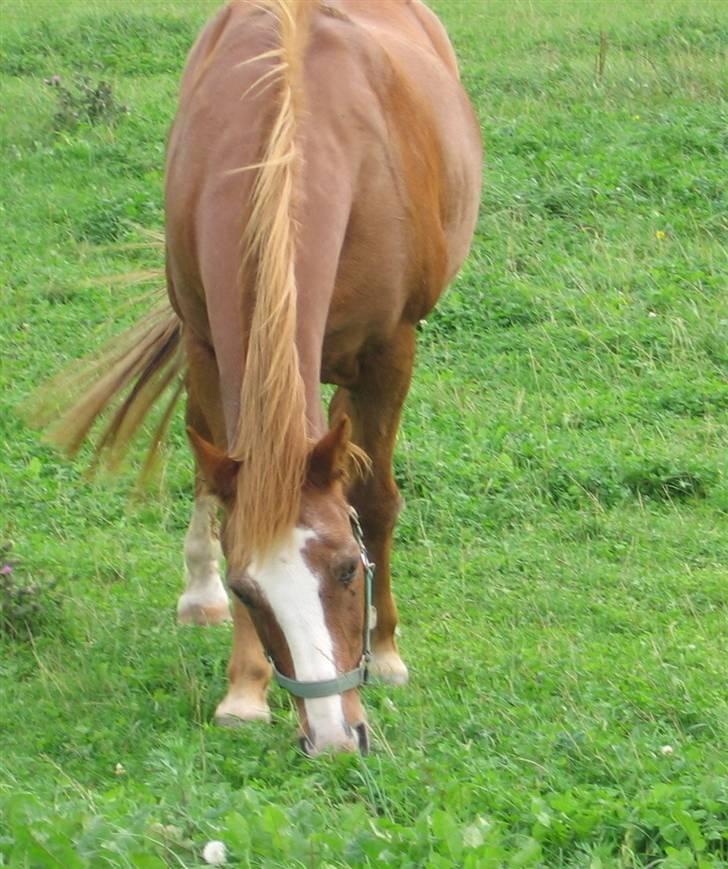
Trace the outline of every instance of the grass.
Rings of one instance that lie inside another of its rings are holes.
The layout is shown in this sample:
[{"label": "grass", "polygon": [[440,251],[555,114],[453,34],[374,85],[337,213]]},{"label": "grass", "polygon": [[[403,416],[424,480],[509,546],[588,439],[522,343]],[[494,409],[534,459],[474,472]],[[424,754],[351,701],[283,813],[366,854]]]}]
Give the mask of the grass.
[{"label": "grass", "polygon": [[[408,689],[366,689],[376,746],[372,757],[306,761],[293,746],[294,717],[287,698],[273,690],[274,726],[227,732],[209,724],[224,687],[229,632],[178,629],[172,617],[181,581],[181,543],[190,508],[191,462],[177,424],[158,489],[146,500],[129,503],[132,471],[116,482],[89,484],[79,463],[64,463],[18,419],[18,403],[64,362],[95,347],[132,317],[124,302],[137,291],[102,280],[110,274],[158,265],[156,252],[126,245],[161,224],[163,145],[185,52],[213,3],[139,2],[128,15],[106,0],[69,0],[61,5],[25,0],[3,15],[0,63],[0,302],[0,548],[12,541],[13,582],[1,586],[0,646],[0,866],[197,866],[205,841],[221,838],[237,866],[728,866],[728,707],[726,697],[728,354],[726,167],[728,8],[710,0],[600,4],[441,0],[436,4],[458,48],[466,84],[480,113],[488,153],[481,219],[469,263],[420,336],[419,364],[401,433],[395,468],[407,505],[398,529],[395,563],[404,655],[413,673]],[[86,112],[84,82],[110,84],[109,113]],[[57,74],[72,97],[70,116],[50,79]],[[601,32],[606,36],[603,74],[597,74]]]}]

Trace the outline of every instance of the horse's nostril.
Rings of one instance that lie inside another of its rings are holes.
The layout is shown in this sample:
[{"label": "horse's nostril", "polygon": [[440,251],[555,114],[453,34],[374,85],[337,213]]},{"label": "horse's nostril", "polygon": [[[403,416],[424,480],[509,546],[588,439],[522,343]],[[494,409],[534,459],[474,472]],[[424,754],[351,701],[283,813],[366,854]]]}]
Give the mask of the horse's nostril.
[{"label": "horse's nostril", "polygon": [[305,734],[300,736],[299,743],[300,747],[304,755],[310,758],[314,756],[314,748],[312,743],[308,737]]},{"label": "horse's nostril", "polygon": [[368,756],[370,748],[368,728],[366,724],[362,722],[356,726],[355,730],[358,738],[359,750],[362,756]]}]

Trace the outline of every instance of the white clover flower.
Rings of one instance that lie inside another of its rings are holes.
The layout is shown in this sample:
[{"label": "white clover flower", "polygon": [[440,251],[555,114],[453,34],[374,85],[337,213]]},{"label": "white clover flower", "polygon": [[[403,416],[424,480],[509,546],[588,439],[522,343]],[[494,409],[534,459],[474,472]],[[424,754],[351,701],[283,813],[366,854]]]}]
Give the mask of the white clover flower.
[{"label": "white clover flower", "polygon": [[224,865],[226,861],[226,846],[222,841],[216,840],[212,840],[207,843],[204,848],[202,854],[203,858],[208,865]]},{"label": "white clover flower", "polygon": [[674,748],[670,745],[663,745],[660,749],[661,754],[664,756],[671,756],[674,752]]}]

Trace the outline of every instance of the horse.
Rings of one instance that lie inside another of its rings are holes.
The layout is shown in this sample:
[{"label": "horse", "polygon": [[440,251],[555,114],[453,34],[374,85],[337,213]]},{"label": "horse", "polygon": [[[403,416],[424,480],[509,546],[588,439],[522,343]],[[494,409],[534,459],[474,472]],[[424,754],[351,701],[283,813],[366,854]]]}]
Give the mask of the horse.
[{"label": "horse", "polygon": [[[215,713],[216,722],[228,726],[271,717],[266,695],[272,675],[295,696],[302,750],[311,757],[325,751],[367,751],[370,738],[358,688],[370,677],[401,685],[409,677],[394,638],[398,617],[391,589],[391,544],[401,499],[392,472],[393,449],[414,363],[416,330],[462,265],[472,240],[480,198],[482,147],[478,122],[460,81],[456,57],[441,22],[420,0],[231,0],[204,28],[187,59],[167,148],[165,258],[167,301],[123,337],[101,365],[102,375],[60,420],[55,439],[75,449],[98,417],[128,390],[100,442],[113,452],[124,446],[163,393],[173,391],[153,443],[161,441],[180,393],[186,392],[186,425],[195,462],[195,503],[185,540],[186,588],[178,603],[179,622],[213,625],[230,619],[228,596],[221,575],[215,516],[221,507],[220,538],[232,600],[233,638],[228,688]],[[337,387],[325,414],[321,383]]]}]

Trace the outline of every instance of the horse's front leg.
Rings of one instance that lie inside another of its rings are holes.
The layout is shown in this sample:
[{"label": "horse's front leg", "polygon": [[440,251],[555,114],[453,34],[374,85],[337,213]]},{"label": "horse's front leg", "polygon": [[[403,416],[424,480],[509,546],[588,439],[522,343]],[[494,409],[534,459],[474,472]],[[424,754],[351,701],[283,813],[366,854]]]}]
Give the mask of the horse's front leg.
[{"label": "horse's front leg", "polygon": [[332,422],[344,412],[352,418],[352,440],[365,450],[372,462],[372,473],[353,484],[349,492],[349,500],[359,514],[369,555],[376,565],[374,597],[377,613],[376,626],[372,634],[372,659],[370,669],[372,675],[392,684],[404,684],[408,678],[408,671],[398,652],[395,631],[398,621],[397,610],[391,588],[391,553],[392,539],[401,501],[392,471],[392,459],[403,404],[409,388],[414,358],[415,340],[414,328],[403,324],[392,343],[361,360],[360,375],[356,386],[349,389],[340,388],[332,400],[331,411]]},{"label": "horse's front leg", "polygon": [[[208,493],[198,473],[197,478],[197,492],[191,521],[185,540],[186,589],[178,601],[178,621],[183,624],[210,625],[229,621],[231,617],[227,593],[219,572],[220,544],[215,532],[217,500]],[[270,676],[270,668],[247,610],[239,601],[233,600],[233,647],[228,669],[228,692],[215,711],[215,722],[223,726],[235,726],[246,721],[271,719],[266,697]]]},{"label": "horse's front leg", "polygon": [[219,571],[220,546],[216,530],[216,520],[217,502],[206,490],[198,475],[195,498],[192,515],[184,543],[185,579],[185,590],[178,600],[177,611],[179,624],[210,625],[220,624],[230,620],[228,597]]},{"label": "horse's front leg", "polygon": [[[239,600],[233,598],[233,646],[228,668],[228,691],[214,713],[216,724],[234,726],[249,720],[269,720],[270,712],[266,697],[271,671],[260,640],[246,608]],[[209,347],[197,340],[190,331],[187,335],[187,351],[189,361],[187,423],[189,428],[207,441],[222,445],[225,441],[224,422],[220,411],[219,376],[214,355]],[[188,576],[195,564],[199,581],[194,590],[208,595],[205,609],[223,594],[225,617],[229,618],[228,598],[218,570],[219,545],[216,539],[212,545],[210,535],[217,499],[212,499],[196,455],[196,493],[195,510],[185,544]],[[188,581],[188,588],[179,605],[192,589]]]},{"label": "horse's front leg", "polygon": [[232,727],[237,726],[246,721],[270,721],[270,711],[267,701],[267,692],[271,675],[271,667],[266,657],[260,640],[246,607],[239,600],[233,599],[233,618],[234,624],[233,647],[228,669],[229,684],[227,694],[217,707],[215,714],[215,721],[218,725]]}]

